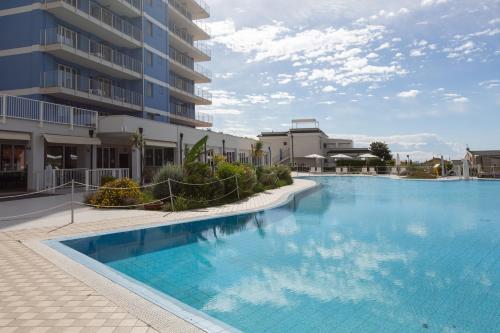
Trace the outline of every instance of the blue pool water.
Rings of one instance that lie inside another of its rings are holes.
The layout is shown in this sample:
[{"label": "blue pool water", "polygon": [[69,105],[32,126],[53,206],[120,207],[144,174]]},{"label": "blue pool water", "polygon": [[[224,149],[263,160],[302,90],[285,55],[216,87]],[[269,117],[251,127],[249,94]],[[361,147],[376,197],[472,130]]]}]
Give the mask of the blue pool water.
[{"label": "blue pool water", "polygon": [[320,187],[298,195],[287,205],[262,212],[172,226],[160,227],[65,241],[64,244],[124,274],[244,332],[500,332],[500,182],[476,181],[439,182],[417,181],[402,181],[372,177],[317,177]]}]

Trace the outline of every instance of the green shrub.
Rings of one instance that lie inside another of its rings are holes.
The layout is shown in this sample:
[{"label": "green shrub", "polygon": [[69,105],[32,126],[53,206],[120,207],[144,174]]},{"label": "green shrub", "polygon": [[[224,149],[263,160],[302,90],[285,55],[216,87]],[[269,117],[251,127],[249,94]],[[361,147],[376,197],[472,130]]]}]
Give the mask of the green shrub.
[{"label": "green shrub", "polygon": [[282,186],[289,185],[293,183],[293,180],[291,174],[291,170],[289,166],[283,165],[277,165],[273,167],[273,168],[279,180],[283,185],[279,185],[277,186]]},{"label": "green shrub", "polygon": [[272,168],[267,167],[261,169],[260,174],[258,178],[258,182],[262,184],[264,188],[269,189],[276,188],[278,179],[278,177],[274,169]]},{"label": "green shrub", "polygon": [[[253,194],[253,189],[257,181],[255,170],[251,166],[239,164],[233,164],[226,162],[220,162],[217,167],[216,174],[216,178],[220,180],[225,179],[227,180],[221,181],[221,186],[222,184],[224,190],[224,194],[227,194],[235,190],[236,186],[236,178],[226,179],[228,178],[236,176],[238,177],[238,185],[240,194],[240,198],[248,196]],[[236,198],[237,194],[236,192],[230,197]]]},{"label": "green shrub", "polygon": [[[179,165],[171,164],[167,164],[158,171],[153,178],[153,184],[159,184],[153,187],[153,195],[155,199],[161,199],[166,198],[170,196],[169,187],[167,180],[170,179],[177,181],[183,181],[183,173],[182,169]],[[175,182],[171,182],[172,190],[173,194],[179,193],[181,189],[181,184]]]},{"label": "green shrub", "polygon": [[277,187],[281,187],[286,186],[291,184],[287,182],[287,181],[279,179],[277,182]]},{"label": "green shrub", "polygon": [[106,184],[112,181],[116,180],[116,178],[112,176],[102,176],[101,179],[101,186],[106,186]]},{"label": "green shrub", "polygon": [[123,178],[112,181],[108,183],[90,198],[90,203],[98,207],[121,206],[134,205],[141,204],[143,197],[143,195],[137,183],[131,179],[127,178]]},{"label": "green shrub", "polygon": [[213,180],[211,168],[208,164],[197,162],[195,162],[184,165],[184,173],[183,182],[190,184],[207,184],[205,185],[182,185],[181,192],[188,197],[194,197],[201,196],[208,199],[216,197],[221,191],[222,186],[217,183],[210,183],[214,181]]}]

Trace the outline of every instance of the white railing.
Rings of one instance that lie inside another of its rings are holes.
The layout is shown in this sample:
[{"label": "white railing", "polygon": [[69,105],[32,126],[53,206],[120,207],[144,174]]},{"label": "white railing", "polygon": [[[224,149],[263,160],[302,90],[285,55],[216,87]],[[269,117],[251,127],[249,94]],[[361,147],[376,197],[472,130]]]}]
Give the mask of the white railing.
[{"label": "white railing", "polygon": [[57,187],[73,181],[87,185],[86,186],[87,191],[90,186],[101,186],[101,184],[103,177],[112,177],[117,179],[128,178],[129,176],[129,169],[121,168],[97,169],[75,168],[77,169],[56,169],[48,168],[42,173],[37,175],[36,184],[37,182],[37,190]]},{"label": "white railing", "polygon": [[142,62],[117,50],[78,33],[73,34],[70,38],[64,35],[64,29],[60,27],[58,28],[47,29],[41,32],[41,44],[46,46],[51,45],[58,45],[71,48],[75,51],[80,51],[85,53],[89,56],[92,56],[109,62],[109,67],[114,65],[134,72],[140,74],[142,73]]},{"label": "white railing", "polygon": [[0,121],[5,123],[7,118],[21,119],[37,121],[42,125],[45,123],[63,124],[71,127],[75,126],[82,127],[97,128],[98,116],[98,112],[80,108],[73,107],[65,105],[50,103],[42,101],[14,96],[4,95],[0,95]]},{"label": "white railing", "polygon": [[92,169],[94,170],[87,169],[85,172],[85,177],[84,182],[87,186],[87,191],[89,185],[96,186],[102,186],[102,181],[104,177],[111,177],[116,179],[129,178],[129,169],[123,168],[109,168],[107,169]]},{"label": "white railing", "polygon": [[100,21],[101,22],[138,41],[142,41],[142,33],[141,29],[135,26],[130,22],[125,20],[103,7],[93,0],[75,0],[71,1],[63,0],[45,0],[47,4],[57,2],[72,6],[75,10],[79,11]]}]

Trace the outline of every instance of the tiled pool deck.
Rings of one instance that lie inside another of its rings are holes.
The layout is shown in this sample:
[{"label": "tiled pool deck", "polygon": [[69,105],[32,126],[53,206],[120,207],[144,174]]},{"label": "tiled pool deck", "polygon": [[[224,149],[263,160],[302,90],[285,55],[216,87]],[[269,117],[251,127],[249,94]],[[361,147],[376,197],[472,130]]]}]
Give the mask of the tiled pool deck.
[{"label": "tiled pool deck", "polygon": [[[115,218],[110,218],[108,213],[105,220],[93,219],[89,222],[82,221],[68,226],[55,228],[45,221],[40,228],[18,229],[0,232],[0,332],[183,332],[202,332],[201,330],[185,321],[70,259],[41,243],[43,240],[109,230],[114,230],[144,225],[177,223],[188,220],[253,211],[267,208],[285,202],[291,194],[316,186],[312,180],[296,179],[293,185],[259,194],[239,203],[200,210],[162,214],[146,212],[140,217],[136,216],[124,218],[122,213]],[[97,217],[101,213],[94,211]]]}]

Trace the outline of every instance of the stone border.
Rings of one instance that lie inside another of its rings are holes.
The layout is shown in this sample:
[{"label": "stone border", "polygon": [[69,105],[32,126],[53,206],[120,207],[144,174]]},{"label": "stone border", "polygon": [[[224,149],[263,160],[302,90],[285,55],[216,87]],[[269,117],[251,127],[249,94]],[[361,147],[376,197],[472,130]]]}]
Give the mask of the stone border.
[{"label": "stone border", "polygon": [[[226,325],[219,325],[210,318],[197,318],[187,317],[183,318],[150,301],[130,290],[115,282],[107,276],[102,275],[97,272],[54,249],[47,244],[47,240],[54,239],[80,238],[91,235],[120,232],[129,230],[149,228],[181,223],[195,222],[212,218],[217,218],[242,214],[254,213],[260,211],[270,209],[286,204],[297,194],[316,187],[317,183],[311,180],[297,179],[293,185],[259,194],[256,197],[272,194],[279,190],[283,192],[274,200],[263,205],[255,205],[255,207],[247,208],[245,203],[238,203],[226,206],[233,208],[240,206],[238,210],[230,209],[226,212],[219,212],[219,209],[213,209],[196,217],[181,216],[190,214],[187,212],[182,212],[168,216],[168,222],[152,222],[145,225],[138,225],[118,228],[108,228],[104,231],[67,234],[54,237],[47,236],[26,240],[22,243],[63,271],[81,281],[114,303],[127,311],[132,315],[145,322],[161,332],[228,332],[233,331]],[[204,329],[193,325],[203,326]],[[180,306],[174,302],[173,306]],[[184,314],[189,316],[189,311]]]}]

